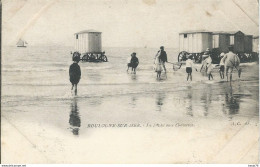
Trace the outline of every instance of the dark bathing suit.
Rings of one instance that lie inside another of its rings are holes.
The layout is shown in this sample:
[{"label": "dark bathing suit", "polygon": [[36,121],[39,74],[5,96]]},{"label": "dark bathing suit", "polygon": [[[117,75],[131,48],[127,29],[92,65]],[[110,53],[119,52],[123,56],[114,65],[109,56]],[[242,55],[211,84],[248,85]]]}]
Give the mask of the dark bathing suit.
[{"label": "dark bathing suit", "polygon": [[161,51],[160,58],[162,62],[167,62],[167,55],[165,51]]},{"label": "dark bathing suit", "polygon": [[192,73],[192,68],[190,67],[186,67],[186,72],[188,73]]},{"label": "dark bathing suit", "polygon": [[138,65],[138,58],[136,57],[132,57],[131,60],[130,67],[136,68]]},{"label": "dark bathing suit", "polygon": [[70,78],[70,82],[73,84],[78,84],[79,81],[81,76],[81,71],[80,67],[77,63],[73,63],[70,67],[69,72]]},{"label": "dark bathing suit", "polygon": [[224,65],[221,65],[220,67],[220,71],[224,72]]}]

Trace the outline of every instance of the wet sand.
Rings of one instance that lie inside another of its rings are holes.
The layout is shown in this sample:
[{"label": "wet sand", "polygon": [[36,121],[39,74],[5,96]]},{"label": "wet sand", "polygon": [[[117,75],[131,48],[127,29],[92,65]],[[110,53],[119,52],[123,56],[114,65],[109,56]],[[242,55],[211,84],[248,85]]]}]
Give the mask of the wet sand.
[{"label": "wet sand", "polygon": [[[234,81],[230,84],[220,79],[217,68],[213,70],[214,81],[208,81],[206,77],[194,70],[192,82],[186,82],[185,66],[177,71],[173,71],[171,63],[166,65],[168,71],[167,78],[163,73],[162,80],[157,80],[153,67],[153,56],[157,49],[105,49],[110,58],[108,63],[80,63],[82,75],[78,88],[78,97],[71,96],[70,85],[68,78],[68,68],[71,63],[69,49],[52,47],[48,48],[28,48],[24,50],[13,48],[4,51],[3,61],[1,111],[1,157],[2,163],[17,163],[21,164],[34,163],[245,163],[249,164],[258,163],[259,133],[259,65],[255,63],[240,64],[243,71],[240,80],[235,70],[233,76]],[[137,75],[126,73],[126,59],[132,51],[137,51],[140,64],[137,69]],[[173,50],[167,49],[169,61],[174,62],[177,58],[169,55],[177,55]],[[196,67],[201,68],[197,63]]]},{"label": "wet sand", "polygon": [[[196,82],[186,82],[167,83],[166,79],[149,83],[138,84],[142,75],[139,70],[136,75],[128,74],[121,74],[131,80],[131,84],[121,84],[79,85],[79,92],[88,92],[84,95],[80,94],[75,98],[68,95],[53,97],[47,96],[36,98],[13,99],[5,102],[1,113],[2,119],[2,163],[258,163],[258,157],[259,140],[258,101],[258,80],[248,74],[249,78],[245,80],[236,78],[231,84],[224,81],[216,81],[209,82],[205,80]],[[186,78],[177,72],[169,72],[167,80],[171,80],[179,76]],[[257,69],[257,64],[249,68]],[[22,86],[25,93],[28,87]],[[54,91],[58,88],[48,87]],[[98,93],[101,89],[102,94]]]}]

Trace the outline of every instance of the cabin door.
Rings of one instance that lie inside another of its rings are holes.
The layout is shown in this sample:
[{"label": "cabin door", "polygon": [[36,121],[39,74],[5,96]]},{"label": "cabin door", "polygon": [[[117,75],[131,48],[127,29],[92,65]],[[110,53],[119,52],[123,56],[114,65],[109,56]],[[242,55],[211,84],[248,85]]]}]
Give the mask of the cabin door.
[{"label": "cabin door", "polygon": [[101,52],[101,34],[95,33],[89,33],[89,52]]}]

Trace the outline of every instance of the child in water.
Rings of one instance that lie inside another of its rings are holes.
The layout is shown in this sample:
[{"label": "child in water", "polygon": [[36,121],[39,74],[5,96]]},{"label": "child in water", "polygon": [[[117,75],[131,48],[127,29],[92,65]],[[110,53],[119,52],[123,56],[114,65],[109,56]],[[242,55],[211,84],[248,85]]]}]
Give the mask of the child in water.
[{"label": "child in water", "polygon": [[137,57],[136,58],[136,53],[134,53],[136,52],[132,53],[131,63],[132,71],[135,75],[136,73],[136,69],[139,63],[139,61]]},{"label": "child in water", "polygon": [[79,83],[81,76],[81,70],[79,65],[78,64],[79,60],[80,62],[80,57],[79,53],[75,53],[77,52],[73,53],[73,55],[72,60],[74,61],[73,64],[70,65],[69,73],[70,79],[70,83],[71,81],[72,87],[71,89],[72,91],[75,85],[75,95],[77,95],[77,84]]},{"label": "child in water", "polygon": [[[189,56],[188,54],[188,59],[186,61],[186,73],[188,74],[187,78],[187,82],[189,79],[189,77],[192,82],[192,67],[194,68],[195,68],[196,72],[197,70],[195,67],[192,66],[194,66],[192,59],[192,54],[190,54]],[[182,66],[178,67],[181,68],[181,67]]]},{"label": "child in water", "polygon": [[136,74],[136,69],[139,63],[139,61],[137,57],[136,58],[136,54],[134,51],[131,55],[131,59],[128,59],[129,64],[128,62],[127,67],[128,65],[127,73],[130,66],[131,68],[132,66],[132,73]]}]

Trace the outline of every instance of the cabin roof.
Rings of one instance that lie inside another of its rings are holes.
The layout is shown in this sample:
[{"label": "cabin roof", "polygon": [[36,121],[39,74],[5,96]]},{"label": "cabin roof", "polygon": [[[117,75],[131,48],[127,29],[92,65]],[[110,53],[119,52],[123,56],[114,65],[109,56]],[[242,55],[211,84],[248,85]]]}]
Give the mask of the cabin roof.
[{"label": "cabin roof", "polygon": [[75,35],[78,34],[93,33],[102,33],[102,32],[92,29],[88,29],[90,30],[85,30],[75,33]]},{"label": "cabin roof", "polygon": [[228,34],[232,35],[240,32],[244,34],[243,32],[239,31],[214,31],[213,34]]},{"label": "cabin roof", "polygon": [[190,31],[185,31],[178,33],[181,34],[188,34],[201,33],[212,33],[212,32],[204,30],[192,30]]},{"label": "cabin roof", "polygon": [[214,31],[213,34],[234,34],[238,31]]},{"label": "cabin roof", "polygon": [[217,32],[213,32],[213,34],[235,34],[239,31],[215,31]]},{"label": "cabin roof", "polygon": [[246,37],[253,37],[253,35],[247,35],[245,34]]}]

